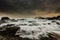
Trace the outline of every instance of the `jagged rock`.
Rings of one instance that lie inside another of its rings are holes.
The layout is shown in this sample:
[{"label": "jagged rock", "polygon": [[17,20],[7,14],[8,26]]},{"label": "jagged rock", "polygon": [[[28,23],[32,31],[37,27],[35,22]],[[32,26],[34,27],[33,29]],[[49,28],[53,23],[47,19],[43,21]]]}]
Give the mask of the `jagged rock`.
[{"label": "jagged rock", "polygon": [[[4,26],[3,26],[2,29],[3,29],[3,27],[5,28],[4,29],[6,30],[2,30],[0,30],[0,35],[7,35],[14,36],[18,29],[21,29],[18,27],[16,27],[12,25],[8,25]],[[9,26],[9,27],[8,28],[8,26]],[[12,26],[14,27],[11,27]]]}]

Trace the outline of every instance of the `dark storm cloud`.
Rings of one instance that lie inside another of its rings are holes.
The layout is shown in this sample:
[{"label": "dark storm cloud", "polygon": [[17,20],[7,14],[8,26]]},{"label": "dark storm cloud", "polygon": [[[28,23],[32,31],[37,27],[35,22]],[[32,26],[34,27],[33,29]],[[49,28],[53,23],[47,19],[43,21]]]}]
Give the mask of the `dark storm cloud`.
[{"label": "dark storm cloud", "polygon": [[55,10],[57,12],[59,12],[60,10],[60,0],[0,0],[0,10],[3,11],[14,11],[12,10],[16,11],[20,11],[31,10],[37,9],[42,10],[50,10],[48,11]]}]

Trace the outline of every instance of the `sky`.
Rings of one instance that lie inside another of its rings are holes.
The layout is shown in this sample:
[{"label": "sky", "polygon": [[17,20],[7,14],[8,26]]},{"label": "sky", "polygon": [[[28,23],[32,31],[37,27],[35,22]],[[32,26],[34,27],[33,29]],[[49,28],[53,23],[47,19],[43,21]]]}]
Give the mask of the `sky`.
[{"label": "sky", "polygon": [[5,16],[14,17],[12,18],[17,17],[33,17],[40,16],[38,17],[42,16],[45,17],[50,16],[48,17],[60,15],[60,0],[0,0],[0,16]]}]

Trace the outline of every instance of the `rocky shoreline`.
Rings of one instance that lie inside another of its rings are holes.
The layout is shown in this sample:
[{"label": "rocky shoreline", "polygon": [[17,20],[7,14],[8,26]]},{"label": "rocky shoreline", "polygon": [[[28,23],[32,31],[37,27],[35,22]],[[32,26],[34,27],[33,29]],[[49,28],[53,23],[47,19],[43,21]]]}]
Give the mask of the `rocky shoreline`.
[{"label": "rocky shoreline", "polygon": [[[21,20],[21,21],[25,21],[26,19],[18,19],[19,20],[11,19],[7,17],[2,17],[0,21],[0,40],[59,40],[60,36],[57,36],[57,34],[51,34],[51,33],[49,33],[47,34],[49,37],[44,37],[40,35],[41,38],[40,39],[35,39],[35,38],[34,39],[28,38],[27,36],[25,39],[24,37],[20,37],[20,35],[24,35],[25,34],[25,35],[28,35],[29,37],[30,33],[23,30],[21,30],[22,31],[22,34],[21,33],[17,32],[21,27],[20,27],[14,23],[13,22],[16,22],[18,24],[18,21]],[[43,18],[43,17],[36,17],[36,18],[34,18],[33,20],[31,18],[30,21],[28,21],[29,23],[34,23],[31,25],[29,24],[29,26],[37,26],[38,24],[34,24],[35,22],[34,19],[36,19],[38,20],[41,19],[45,21],[45,19],[47,20],[54,20],[52,21],[53,24],[55,22],[60,27],[59,25],[60,25],[59,21],[60,21],[60,16],[57,16],[57,17],[52,17],[52,18]],[[26,26],[28,23],[27,24],[24,24],[24,22],[23,22],[23,24],[19,24],[21,26],[22,25],[22,27]],[[51,23],[49,23],[50,21],[48,21],[48,25],[46,26],[51,25]],[[45,23],[43,22],[43,25],[46,25],[47,23]],[[34,31],[32,31],[32,34],[34,34]],[[58,20],[57,22],[56,20]],[[11,24],[10,22],[12,22]],[[6,24],[3,23],[6,23]],[[35,30],[35,29],[32,29]],[[17,21],[17,22],[16,21]],[[9,24],[10,23],[10,24]],[[7,25],[6,25],[7,24]],[[39,24],[40,25],[40,24]],[[41,24],[42,25],[42,24]],[[29,28],[29,27],[28,27]],[[36,28],[37,29],[37,28]],[[29,29],[30,30],[30,29]],[[27,30],[28,31],[28,30]],[[59,30],[60,31],[60,30]]]}]

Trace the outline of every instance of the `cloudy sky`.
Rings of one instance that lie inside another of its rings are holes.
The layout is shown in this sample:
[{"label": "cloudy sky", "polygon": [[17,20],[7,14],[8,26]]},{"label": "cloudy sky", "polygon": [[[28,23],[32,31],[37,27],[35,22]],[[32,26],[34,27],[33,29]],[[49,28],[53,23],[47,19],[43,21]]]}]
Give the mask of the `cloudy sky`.
[{"label": "cloudy sky", "polygon": [[16,17],[32,17],[41,16],[45,17],[50,16],[48,17],[60,15],[60,0],[0,0],[0,16],[7,16],[15,18]]}]

